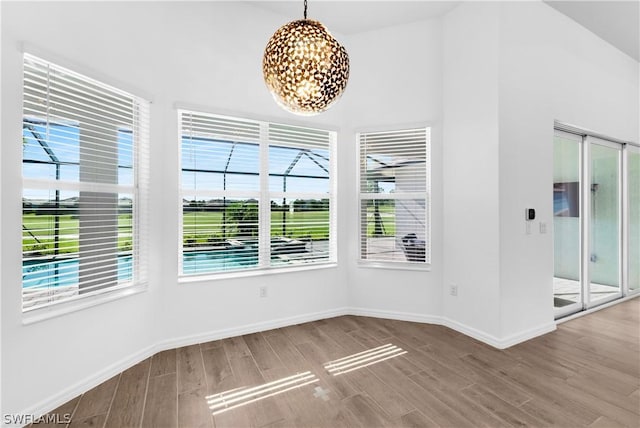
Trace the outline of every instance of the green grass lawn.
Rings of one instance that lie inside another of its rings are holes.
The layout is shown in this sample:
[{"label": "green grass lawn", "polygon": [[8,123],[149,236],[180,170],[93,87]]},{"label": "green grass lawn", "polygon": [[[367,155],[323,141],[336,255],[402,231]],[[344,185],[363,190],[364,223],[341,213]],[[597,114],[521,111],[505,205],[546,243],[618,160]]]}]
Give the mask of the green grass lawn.
[{"label": "green grass lawn", "polygon": [[[37,215],[32,213],[23,215],[23,251],[28,252],[36,252],[41,255],[54,254],[54,235],[55,219],[53,215]],[[59,240],[59,253],[73,253],[78,251],[79,220],[76,216],[68,215],[59,216],[59,222],[58,227],[60,231]],[[132,232],[132,218],[130,214],[120,214],[118,217],[118,228],[119,232],[124,234]],[[132,237],[128,236],[120,236],[118,239],[118,246],[120,251],[126,251],[131,250]]]},{"label": "green grass lawn", "polygon": [[[396,223],[395,214],[395,207],[387,205],[383,205],[379,207],[380,217],[382,221],[383,231],[383,236],[395,236]],[[374,236],[375,228],[375,218],[374,213],[375,211],[373,206],[367,206],[367,236]]]},{"label": "green grass lawn", "polygon": [[[383,231],[383,236],[395,236],[395,217],[382,217]],[[374,236],[375,228],[375,223],[373,214],[369,214],[367,218],[367,236]]]},{"label": "green grass lawn", "polygon": [[[329,235],[329,211],[276,212],[271,212],[271,236],[284,236],[295,239],[326,240]],[[222,218],[223,212],[189,212],[184,214],[183,221],[184,237],[185,241],[201,243],[212,243],[223,240]],[[23,223],[27,230],[23,230],[23,250],[29,252],[37,252],[41,254],[53,254],[54,246],[54,216],[46,215],[24,214]],[[76,216],[64,215],[59,217],[59,252],[64,253],[78,252],[78,230],[79,222]],[[395,232],[395,216],[392,207],[382,207],[380,210],[385,236],[393,236]],[[125,234],[132,231],[131,214],[120,214],[118,218],[118,231]],[[132,238],[128,236],[120,236],[118,240],[118,246],[121,251],[127,251],[131,249]],[[369,207],[367,218],[367,236],[372,236],[374,232],[374,220],[373,209]],[[231,238],[235,237],[236,231],[234,226],[228,226],[226,237]]]},{"label": "green grass lawn", "polygon": [[[329,233],[329,211],[303,211],[291,213],[286,212],[284,218],[287,226],[283,228],[283,212],[271,212],[271,236],[285,236],[291,238],[310,238],[314,240],[328,239]],[[193,239],[197,242],[203,243],[209,240],[213,241],[222,239],[224,235],[222,224],[223,212],[188,212],[183,215],[183,232],[186,239]],[[228,225],[226,236],[231,239],[235,236],[235,227]]]},{"label": "green grass lawn", "polygon": [[[34,235],[39,236],[54,235],[53,231],[55,220],[53,215],[23,214],[23,226],[30,230]],[[78,235],[79,222],[77,216],[67,215],[59,216],[59,226],[61,234],[72,235]],[[130,214],[120,214],[118,217],[118,227],[120,231],[131,231],[132,218]],[[28,231],[23,229],[23,236],[29,236]]]}]

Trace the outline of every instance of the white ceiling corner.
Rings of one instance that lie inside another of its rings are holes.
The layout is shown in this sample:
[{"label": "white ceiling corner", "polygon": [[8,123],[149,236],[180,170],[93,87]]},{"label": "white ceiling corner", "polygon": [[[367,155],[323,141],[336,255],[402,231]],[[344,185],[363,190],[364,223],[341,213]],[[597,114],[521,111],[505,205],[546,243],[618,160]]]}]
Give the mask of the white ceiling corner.
[{"label": "white ceiling corner", "polygon": [[[439,17],[444,15],[459,5],[462,1],[432,0],[415,0],[411,1],[395,0],[380,1],[362,0],[309,0],[308,5],[308,17],[323,22],[330,30],[339,34],[348,35],[356,34],[391,26],[410,23]],[[546,4],[575,21],[629,56],[640,62],[640,0],[543,0]],[[250,1],[246,3],[282,16],[290,20],[301,19],[303,15],[303,0],[267,1]]]},{"label": "white ceiling corner", "polygon": [[[363,1],[309,0],[308,5],[308,18],[319,20],[334,33],[349,35],[361,33],[387,27],[440,17],[456,7],[461,1],[404,1],[400,0],[386,1]],[[252,1],[246,2],[252,5],[285,16],[290,20],[303,19],[303,0],[293,1]]]},{"label": "white ceiling corner", "polygon": [[640,0],[612,1],[569,1],[545,0],[546,4],[567,16],[631,57],[640,63]]}]

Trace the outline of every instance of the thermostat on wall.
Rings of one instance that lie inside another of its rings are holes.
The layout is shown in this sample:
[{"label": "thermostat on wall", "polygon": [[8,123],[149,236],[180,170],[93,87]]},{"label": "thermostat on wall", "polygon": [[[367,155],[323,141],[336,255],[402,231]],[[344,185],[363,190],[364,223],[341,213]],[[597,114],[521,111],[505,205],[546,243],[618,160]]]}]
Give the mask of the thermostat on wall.
[{"label": "thermostat on wall", "polygon": [[535,218],[535,209],[531,208],[527,208],[526,211],[526,220],[529,221],[534,220]]}]

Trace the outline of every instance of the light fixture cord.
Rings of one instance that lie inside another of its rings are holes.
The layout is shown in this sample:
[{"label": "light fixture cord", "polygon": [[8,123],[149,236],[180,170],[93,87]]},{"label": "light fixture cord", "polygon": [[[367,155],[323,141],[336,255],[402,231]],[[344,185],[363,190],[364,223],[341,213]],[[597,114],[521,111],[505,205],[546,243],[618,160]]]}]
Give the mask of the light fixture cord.
[{"label": "light fixture cord", "polygon": [[304,18],[306,21],[307,17],[307,0],[304,0]]}]

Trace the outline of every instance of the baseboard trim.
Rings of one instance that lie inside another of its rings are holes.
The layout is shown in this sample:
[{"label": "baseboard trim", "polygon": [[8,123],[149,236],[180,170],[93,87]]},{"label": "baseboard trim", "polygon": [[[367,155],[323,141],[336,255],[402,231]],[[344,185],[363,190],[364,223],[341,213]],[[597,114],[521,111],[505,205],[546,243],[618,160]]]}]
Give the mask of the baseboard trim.
[{"label": "baseboard trim", "polygon": [[480,341],[499,349],[505,349],[509,347],[555,330],[557,325],[554,322],[515,334],[502,339],[486,333],[482,331],[445,317],[424,315],[413,313],[398,312],[365,308],[353,307],[348,310],[348,315],[365,316],[387,319],[425,323],[445,326]]},{"label": "baseboard trim", "polygon": [[441,325],[445,326],[477,340],[490,345],[496,348],[504,349],[501,345],[501,340],[494,336],[487,333],[454,320],[444,317]]},{"label": "baseboard trim", "polygon": [[511,335],[499,340],[499,341],[495,347],[501,349],[505,349],[518,344],[532,339],[539,336],[555,331],[557,327],[555,322],[551,322],[544,325],[527,330]]},{"label": "baseboard trim", "polygon": [[556,326],[555,322],[551,322],[547,324],[517,333],[503,338],[499,338],[453,320],[446,318],[445,317],[443,325],[446,326],[475,339],[490,345],[498,349],[505,349],[525,341],[532,339],[541,335],[546,334],[555,330]]},{"label": "baseboard trim", "polygon": [[114,376],[148,358],[157,352],[155,345],[151,345],[114,363],[97,373],[63,390],[51,398],[44,400],[28,409],[17,414],[26,415],[33,415],[38,417],[52,411],[70,400],[99,385]]},{"label": "baseboard trim", "polygon": [[355,307],[350,307],[346,315],[363,316],[375,318],[390,319],[402,321],[425,323],[440,325],[442,325],[442,317],[438,316],[433,316],[414,313],[389,311],[385,310],[374,309]]},{"label": "baseboard trim", "polygon": [[156,347],[156,352],[179,347],[223,339],[231,337],[260,332],[302,323],[310,322],[349,314],[347,307],[330,310],[272,320],[264,322],[248,324],[243,326],[200,333],[167,340],[159,342]]},{"label": "baseboard trim", "polygon": [[259,332],[292,325],[340,316],[348,314],[348,308],[339,308],[331,310],[272,320],[266,322],[249,324],[235,328],[223,329],[176,338],[159,342],[120,360],[97,373],[65,389],[54,396],[42,401],[18,414],[41,416],[52,411],[73,398],[97,386],[110,378],[161,351],[230,337]]},{"label": "baseboard trim", "polygon": [[555,322],[500,339],[476,329],[445,317],[426,315],[416,313],[391,311],[358,307],[343,307],[330,310],[254,323],[238,327],[223,329],[184,336],[162,341],[147,347],[120,360],[97,373],[65,389],[51,398],[44,400],[21,413],[39,416],[51,411],[68,401],[85,392],[123,371],[161,351],[231,337],[248,334],[309,322],[346,315],[363,316],[378,318],[424,323],[445,326],[485,343],[500,349],[504,349],[519,343],[552,331],[556,329]]}]

